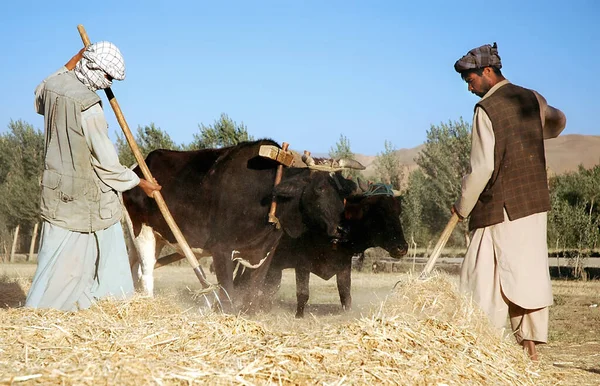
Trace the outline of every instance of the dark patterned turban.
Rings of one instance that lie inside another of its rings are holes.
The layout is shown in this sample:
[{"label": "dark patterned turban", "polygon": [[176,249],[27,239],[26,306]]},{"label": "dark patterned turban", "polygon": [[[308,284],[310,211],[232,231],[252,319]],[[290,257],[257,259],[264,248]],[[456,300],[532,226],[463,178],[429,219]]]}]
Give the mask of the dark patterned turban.
[{"label": "dark patterned turban", "polygon": [[494,67],[498,69],[502,69],[501,59],[498,54],[497,45],[494,41],[493,46],[488,44],[475,48],[471,50],[454,64],[455,70],[460,73],[470,70],[474,70],[486,67]]}]

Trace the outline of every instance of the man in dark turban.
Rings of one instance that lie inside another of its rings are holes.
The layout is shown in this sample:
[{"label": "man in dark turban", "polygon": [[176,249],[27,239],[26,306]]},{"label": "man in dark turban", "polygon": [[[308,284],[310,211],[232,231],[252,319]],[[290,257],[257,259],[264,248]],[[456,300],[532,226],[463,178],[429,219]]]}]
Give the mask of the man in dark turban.
[{"label": "man in dark turban", "polygon": [[498,53],[497,45],[495,42],[492,46],[488,44],[472,49],[468,53],[458,60],[456,62],[454,66],[455,70],[460,73],[471,70],[475,70],[487,67],[492,67],[500,70],[502,67],[501,59]]},{"label": "man in dark turban", "polygon": [[468,84],[469,91],[481,97],[475,107],[472,129],[471,172],[463,177],[461,195],[450,210],[462,219],[469,217],[469,229],[472,233],[471,241],[461,268],[460,286],[462,290],[470,294],[498,329],[503,329],[509,316],[513,334],[533,360],[537,360],[536,343],[547,343],[548,327],[548,308],[553,302],[548,264],[547,237],[547,211],[551,208],[547,181],[544,139],[557,137],[566,125],[565,115],[559,110],[549,106],[544,98],[536,92],[510,83],[502,74],[500,57],[495,43],[473,49],[455,63],[454,68]]}]

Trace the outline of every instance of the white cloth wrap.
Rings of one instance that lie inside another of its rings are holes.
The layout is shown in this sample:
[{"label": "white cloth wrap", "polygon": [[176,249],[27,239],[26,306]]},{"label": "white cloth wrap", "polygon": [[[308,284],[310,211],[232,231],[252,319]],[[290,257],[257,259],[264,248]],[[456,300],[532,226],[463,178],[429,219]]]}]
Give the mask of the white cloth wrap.
[{"label": "white cloth wrap", "polygon": [[105,41],[101,41],[88,46],[84,52],[81,59],[77,64],[74,71],[78,79],[87,86],[90,90],[94,91],[107,88],[112,85],[112,80],[107,79],[106,74],[112,78],[118,80],[123,80],[125,77],[125,65],[123,57],[119,49],[112,43]]}]

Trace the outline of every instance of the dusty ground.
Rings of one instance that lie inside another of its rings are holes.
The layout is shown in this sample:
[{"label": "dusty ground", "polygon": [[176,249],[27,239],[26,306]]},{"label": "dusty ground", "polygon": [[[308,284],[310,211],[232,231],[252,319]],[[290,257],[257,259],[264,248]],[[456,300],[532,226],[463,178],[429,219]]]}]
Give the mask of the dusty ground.
[{"label": "dusty ground", "polygon": [[550,311],[550,329],[549,344],[541,348],[544,359],[553,362],[557,367],[570,368],[578,368],[589,372],[591,384],[600,385],[600,281],[579,282],[571,281],[553,281],[553,287],[555,304]]},{"label": "dusty ground", "polygon": [[[555,304],[550,311],[550,344],[540,347],[541,360],[563,369],[576,369],[589,373],[589,385],[600,385],[600,282],[553,281]],[[334,278],[326,282],[311,275],[311,297],[307,310],[306,327],[310,329],[310,322],[317,318],[342,321],[362,315],[377,307],[398,280],[402,280],[403,274],[399,273],[376,274],[355,272],[353,276],[353,310],[347,313],[341,312]],[[176,294],[183,307],[198,307],[198,302],[192,299],[191,290],[200,289],[192,270],[185,266],[167,266],[156,271],[156,290],[159,295]],[[293,271],[285,270],[282,285],[275,304],[270,314],[257,314],[255,318],[276,323],[281,315],[295,313],[295,284]],[[0,276],[31,278],[35,269],[34,264],[0,264]],[[9,299],[0,294],[0,307],[17,307],[24,302],[26,294],[17,292],[17,295]],[[582,385],[581,380],[573,384]]]}]

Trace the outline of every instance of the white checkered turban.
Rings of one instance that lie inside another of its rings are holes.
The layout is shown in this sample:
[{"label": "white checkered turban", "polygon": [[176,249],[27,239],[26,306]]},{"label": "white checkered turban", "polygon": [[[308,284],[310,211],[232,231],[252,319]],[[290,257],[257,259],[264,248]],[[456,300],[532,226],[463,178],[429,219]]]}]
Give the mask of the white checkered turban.
[{"label": "white checkered turban", "polygon": [[107,75],[116,80],[123,80],[125,77],[125,65],[123,57],[119,49],[112,43],[105,41],[101,41],[88,46],[84,52],[81,59],[77,64],[74,71],[78,79],[87,86],[90,90],[94,91],[107,88],[112,85],[112,81],[106,78]]}]

